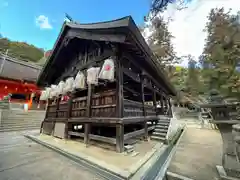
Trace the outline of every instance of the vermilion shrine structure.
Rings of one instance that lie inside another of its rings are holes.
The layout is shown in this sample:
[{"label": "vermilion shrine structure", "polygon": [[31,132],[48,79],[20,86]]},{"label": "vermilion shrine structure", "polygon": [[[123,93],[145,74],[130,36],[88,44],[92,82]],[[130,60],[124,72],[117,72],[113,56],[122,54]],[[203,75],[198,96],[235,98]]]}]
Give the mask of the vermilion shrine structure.
[{"label": "vermilion shrine structure", "polygon": [[[116,20],[107,22],[87,24],[80,24],[71,22],[67,23],[65,22],[54,46],[53,50],[40,75],[37,84],[42,87],[48,87],[53,84],[57,85],[60,81],[64,81],[70,77],[75,77],[80,70],[87,76],[87,70],[92,67],[102,67],[105,60],[111,58],[114,62],[114,81],[99,79],[97,84],[87,84],[86,88],[78,89],[68,92],[69,101],[61,101],[61,95],[49,100],[46,116],[42,124],[41,131],[46,134],[52,135],[63,138],[68,138],[75,136],[84,138],[84,142],[88,144],[89,140],[93,140],[111,144],[115,146],[118,152],[123,152],[125,143],[126,145],[133,139],[137,137],[147,138],[149,134],[154,130],[154,122],[159,120],[158,114],[167,116],[171,116],[170,97],[176,94],[174,89],[162,71],[156,64],[156,59],[133,20],[130,16]],[[82,128],[76,129],[73,128],[77,125]],[[157,109],[157,103],[161,104]]]}]

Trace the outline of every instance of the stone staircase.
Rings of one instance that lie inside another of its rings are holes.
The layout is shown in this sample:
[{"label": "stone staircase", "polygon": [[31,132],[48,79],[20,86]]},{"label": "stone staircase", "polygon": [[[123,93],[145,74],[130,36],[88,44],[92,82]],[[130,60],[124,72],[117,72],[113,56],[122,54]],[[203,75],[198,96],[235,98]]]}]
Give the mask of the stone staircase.
[{"label": "stone staircase", "polygon": [[154,140],[161,141],[165,143],[166,142],[166,138],[168,130],[170,123],[170,118],[165,116],[162,116],[158,121],[153,132],[151,136],[151,139]]},{"label": "stone staircase", "polygon": [[22,110],[1,110],[0,130],[0,132],[12,131],[31,130],[36,129],[40,129],[41,123],[43,120],[45,116],[45,111],[30,111],[26,112]]}]

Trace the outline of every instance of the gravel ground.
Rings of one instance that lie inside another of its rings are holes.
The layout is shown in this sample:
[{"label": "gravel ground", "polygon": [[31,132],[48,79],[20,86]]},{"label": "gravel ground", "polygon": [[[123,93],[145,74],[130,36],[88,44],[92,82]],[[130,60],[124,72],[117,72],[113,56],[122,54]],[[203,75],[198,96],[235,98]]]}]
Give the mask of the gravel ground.
[{"label": "gravel ground", "polygon": [[25,138],[23,135],[27,133],[32,134],[38,133],[38,131],[24,131],[20,132],[1,132],[0,135],[0,180],[55,180],[80,180],[102,180],[103,178],[96,175],[90,172],[90,171],[74,162],[48,149]]}]

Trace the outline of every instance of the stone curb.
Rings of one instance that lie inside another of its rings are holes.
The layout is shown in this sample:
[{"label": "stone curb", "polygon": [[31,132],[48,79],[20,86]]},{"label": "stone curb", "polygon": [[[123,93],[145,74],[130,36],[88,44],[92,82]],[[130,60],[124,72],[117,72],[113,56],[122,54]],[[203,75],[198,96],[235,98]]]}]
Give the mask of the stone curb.
[{"label": "stone curb", "polygon": [[164,163],[159,172],[156,178],[157,179],[164,179],[165,176],[166,178],[167,170],[171,162],[172,157],[173,157],[176,152],[177,149],[176,148],[180,142],[180,141],[185,133],[186,132],[186,128],[185,126],[183,127],[178,129],[174,136],[173,137],[171,142],[170,143],[171,147],[172,145],[172,150],[171,148],[167,158]]},{"label": "stone curb", "polygon": [[[158,153],[154,154],[152,158],[147,162],[146,162],[140,170],[133,176],[131,180],[140,180],[138,179],[145,180],[149,180],[158,178],[159,174],[163,175],[164,176],[167,169],[166,164],[166,162],[168,159],[169,154],[172,152],[175,142],[177,141],[182,133],[183,129],[182,129],[178,131],[172,140],[168,145],[164,144],[163,148],[158,150]],[[162,179],[161,177],[160,179]]]},{"label": "stone curb", "polygon": [[227,175],[224,168],[222,167],[224,166],[218,166],[217,164],[216,168],[221,180],[240,180],[237,178],[231,177],[227,176]]},{"label": "stone curb", "polygon": [[167,172],[167,176],[170,177],[172,178],[170,179],[181,180],[194,180],[194,179],[183,176],[175,173],[169,172]]}]

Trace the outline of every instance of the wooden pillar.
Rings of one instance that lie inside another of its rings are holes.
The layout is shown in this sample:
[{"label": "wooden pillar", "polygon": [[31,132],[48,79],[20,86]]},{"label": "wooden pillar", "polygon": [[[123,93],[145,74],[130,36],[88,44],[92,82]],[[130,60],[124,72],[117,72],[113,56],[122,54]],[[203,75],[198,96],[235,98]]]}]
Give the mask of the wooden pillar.
[{"label": "wooden pillar", "polygon": [[117,76],[117,87],[116,85],[117,91],[117,117],[122,118],[123,118],[123,97],[124,99],[123,92],[123,74],[122,65],[120,60],[119,57],[116,57],[116,68],[117,74],[116,72]]},{"label": "wooden pillar", "polygon": [[160,98],[161,111],[162,115],[164,112],[164,102],[163,95],[161,93]]},{"label": "wooden pillar", "polygon": [[56,119],[58,116],[58,112],[61,99],[61,96],[57,97],[56,98],[56,108],[57,112],[56,110],[56,117],[55,115]]},{"label": "wooden pillar", "polygon": [[146,116],[145,101],[144,86],[144,77],[145,76],[141,75],[141,85],[140,83],[141,87],[141,95],[142,99],[141,97],[143,110],[144,122],[144,126],[143,124],[144,128],[144,133],[145,131],[144,135],[144,139],[147,140],[148,138],[148,130]]},{"label": "wooden pillar", "polygon": [[170,99],[168,96],[168,100],[167,98],[169,108],[167,109],[169,110],[168,113],[169,116],[172,117],[172,111]]},{"label": "wooden pillar", "polygon": [[68,133],[69,129],[68,125],[69,125],[68,121],[71,117],[72,109],[72,101],[74,97],[74,93],[70,93],[69,96],[68,103],[67,116],[65,124],[65,133],[64,137],[65,139],[69,138]]},{"label": "wooden pillar", "polygon": [[[90,119],[91,117],[91,111],[92,95],[92,91],[94,86],[89,84],[88,86],[88,90],[87,103],[87,108],[86,113],[88,118]],[[89,144],[89,140],[90,128],[91,124],[89,123],[85,123],[84,126],[84,142],[87,146]]]},{"label": "wooden pillar", "polygon": [[124,150],[124,125],[122,124],[117,124],[116,129],[116,148],[117,152],[122,153]]},{"label": "wooden pillar", "polygon": [[45,108],[46,112],[45,113],[45,117],[41,124],[40,129],[40,133],[42,133],[42,128],[43,130],[45,120],[48,118],[49,108],[50,103],[51,105],[51,100],[48,98],[46,102]]},{"label": "wooden pillar", "polygon": [[[117,98],[116,96],[117,102],[117,117],[119,118],[123,118],[123,112],[124,108],[123,101],[124,96],[123,95],[123,73],[121,59],[121,55],[119,47],[117,46],[116,48],[115,46],[113,50],[115,54],[116,73],[116,88],[117,94],[116,92]],[[116,127],[116,151],[120,153],[124,151],[124,124],[117,124]]]},{"label": "wooden pillar", "polygon": [[61,99],[61,96],[59,96],[55,98],[56,104],[56,110],[55,119],[56,120],[52,121],[53,126],[52,127],[52,136],[54,136],[55,127],[57,120],[58,116],[58,112]]},{"label": "wooden pillar", "polygon": [[154,85],[153,88],[153,103],[155,110],[157,116],[157,109],[156,96],[156,90],[154,89]]}]

